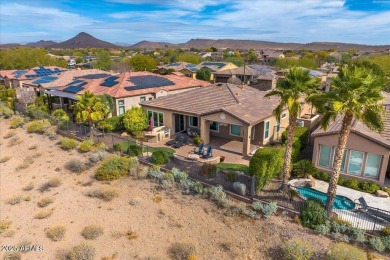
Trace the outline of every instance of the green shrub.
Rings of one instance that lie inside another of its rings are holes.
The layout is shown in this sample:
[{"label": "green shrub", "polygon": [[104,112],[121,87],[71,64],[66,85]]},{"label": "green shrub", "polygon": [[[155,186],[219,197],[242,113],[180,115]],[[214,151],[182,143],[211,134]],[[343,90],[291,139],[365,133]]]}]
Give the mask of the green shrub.
[{"label": "green shrub", "polygon": [[60,147],[64,150],[71,150],[75,149],[78,145],[79,142],[76,140],[71,138],[63,137],[60,141]]},{"label": "green shrub", "polygon": [[69,254],[66,259],[73,260],[91,260],[95,259],[96,251],[94,247],[85,243],[83,243],[79,245],[72,248],[71,252]]},{"label": "green shrub", "polygon": [[386,236],[390,236],[390,225],[388,225],[382,229],[382,233]]},{"label": "green shrub", "polygon": [[88,152],[93,148],[94,143],[93,139],[85,139],[87,140],[83,140],[80,144],[78,150],[79,148],[79,151],[83,153]]},{"label": "green shrub", "polygon": [[363,191],[368,193],[372,193],[371,194],[376,192],[376,191],[381,189],[381,187],[377,184],[371,181],[366,181],[368,182],[360,182],[359,184],[359,188]]},{"label": "green shrub", "polygon": [[203,143],[203,141],[197,133],[196,133],[193,139],[194,144],[197,145],[201,145],[199,144]]},{"label": "green shrub", "polygon": [[10,123],[10,128],[13,129],[21,127],[24,125],[24,119],[22,117],[18,116],[14,118],[13,118]]},{"label": "green shrub", "polygon": [[58,123],[58,121],[63,121],[65,122],[70,120],[70,119],[68,115],[65,110],[61,109],[57,109],[53,111],[51,115],[51,118],[55,119]]},{"label": "green shrub", "polygon": [[0,105],[0,116],[3,116],[5,118],[10,118],[14,113],[14,111],[7,106],[3,105]]},{"label": "green shrub", "polygon": [[175,181],[180,183],[182,181],[186,180],[188,178],[188,174],[187,173],[176,168],[172,168],[171,172],[174,176]]},{"label": "green shrub", "polygon": [[384,187],[383,190],[389,194],[390,197],[390,187]]},{"label": "green shrub", "polygon": [[292,260],[308,260],[313,256],[314,252],[310,245],[306,243],[299,240],[291,240],[293,241],[289,241],[283,245],[282,249],[284,257],[287,259]]},{"label": "green shrub", "polygon": [[[298,138],[300,141],[301,145],[301,149],[303,149],[305,148],[307,144],[309,132],[308,129],[309,128],[298,126],[295,127],[294,137]],[[284,145],[287,141],[288,133],[288,128],[283,132],[281,136],[282,143],[284,143]]]},{"label": "green shrub", "polygon": [[85,227],[84,227],[81,233],[84,238],[89,240],[93,240],[102,235],[103,233],[103,229],[101,226],[95,225],[90,225]]},{"label": "green shrub", "polygon": [[233,190],[239,194],[242,195],[246,195],[246,185],[240,182],[234,182],[233,185]]},{"label": "green shrub", "polygon": [[147,129],[149,122],[148,124],[148,119],[145,113],[141,107],[132,107],[132,108],[126,111],[123,120],[123,122],[125,129],[134,135],[137,133]]},{"label": "green shrub", "polygon": [[301,151],[302,146],[299,138],[295,137],[293,142],[291,159],[293,163],[297,162],[298,161],[300,157]]},{"label": "green shrub", "polygon": [[47,129],[51,127],[51,125],[49,121],[45,119],[41,119],[43,120],[35,120],[27,124],[27,132],[30,133],[36,133],[43,134]]},{"label": "green shrub", "polygon": [[102,181],[107,181],[119,179],[121,177],[129,173],[130,170],[138,165],[138,161],[137,158],[131,157],[133,158],[128,158],[117,156],[112,156],[102,162],[97,170],[96,169],[95,175],[96,179]]},{"label": "green shrub", "polygon": [[365,251],[352,245],[346,243],[340,242],[341,243],[336,243],[332,245],[327,253],[327,259],[332,260],[350,260],[348,259],[355,260],[367,260],[367,255]]},{"label": "green shrub", "polygon": [[233,182],[237,179],[237,174],[233,171],[228,171],[227,173],[226,171],[224,178],[226,181]]},{"label": "green shrub", "polygon": [[127,153],[128,155],[133,156],[137,156],[141,154],[142,154],[142,150],[141,146],[140,146],[136,144],[131,144],[128,146]]},{"label": "green shrub", "polygon": [[53,241],[61,241],[63,238],[65,234],[66,228],[63,226],[54,226],[50,227],[46,230],[46,234],[48,238],[49,238]]},{"label": "green shrub", "polygon": [[215,177],[217,173],[217,166],[214,164],[203,164],[201,168],[201,172],[204,176],[211,177]]},{"label": "green shrub", "polygon": [[292,176],[298,177],[299,178],[306,177],[309,175],[310,175],[314,176],[317,172],[318,170],[310,160],[301,160],[301,161],[294,163],[292,169]]},{"label": "green shrub", "polygon": [[160,150],[157,150],[153,152],[151,158],[152,163],[159,165],[166,164],[168,161],[168,157],[164,152]]},{"label": "green shrub", "polygon": [[347,180],[346,180],[344,184],[344,186],[352,189],[359,190],[359,181],[357,179],[351,178]]},{"label": "green shrub", "polygon": [[108,118],[107,118],[101,121],[97,124],[98,128],[105,131],[106,132],[118,132],[123,131],[125,130],[123,122],[123,116],[116,116]]},{"label": "green shrub", "polygon": [[386,249],[390,251],[390,235],[387,235],[387,236],[383,238],[383,244],[385,245]]},{"label": "green shrub", "polygon": [[338,183],[336,184],[343,186],[344,186],[346,180],[345,179],[343,176],[339,176]]},{"label": "green shrub", "polygon": [[318,225],[325,224],[327,219],[326,211],[323,205],[311,200],[305,200],[301,214],[301,216],[302,224],[307,227],[313,229]]},{"label": "green shrub", "polygon": [[265,148],[258,149],[250,161],[249,168],[249,173],[251,176],[256,175],[256,188],[258,192],[273,178],[279,174],[282,168],[284,160],[283,159],[285,149],[281,147],[263,147]]},{"label": "green shrub", "polygon": [[322,180],[328,182],[329,182],[330,178],[330,174],[329,174],[325,172],[319,171],[320,172],[313,173],[313,177],[317,179]]},{"label": "green shrub", "polygon": [[377,251],[381,252],[385,251],[386,247],[383,242],[381,238],[374,237],[369,239],[369,243],[371,244],[372,248],[376,250]]}]

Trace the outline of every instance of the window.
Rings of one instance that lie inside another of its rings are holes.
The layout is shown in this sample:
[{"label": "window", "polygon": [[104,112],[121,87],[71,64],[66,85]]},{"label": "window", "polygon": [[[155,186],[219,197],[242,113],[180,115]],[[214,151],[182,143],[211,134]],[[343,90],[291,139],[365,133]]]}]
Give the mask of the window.
[{"label": "window", "polygon": [[368,154],[365,167],[364,174],[365,177],[376,178],[378,177],[380,166],[381,160],[381,156],[376,154]]},{"label": "window", "polygon": [[164,113],[160,112],[157,112],[148,110],[148,117],[149,121],[153,116],[153,123],[154,127],[164,126]]},{"label": "window", "polygon": [[199,127],[198,122],[198,117],[196,117],[190,116],[189,119],[189,125],[192,127]]},{"label": "window", "polygon": [[280,121],[277,121],[276,124],[276,132],[279,133],[280,131]]},{"label": "window", "polygon": [[[349,150],[345,149],[344,152],[341,164],[340,171],[343,172],[344,172],[345,168],[346,159],[348,151]],[[337,148],[334,148],[334,154],[332,160],[332,165],[334,164],[334,160],[336,156]]]},{"label": "window", "polygon": [[125,111],[124,100],[118,100],[118,102],[119,112],[118,110],[119,115],[121,115],[125,113]]},{"label": "window", "polygon": [[319,159],[318,164],[320,166],[328,168],[330,167],[331,151],[332,150],[330,146],[326,145],[320,145]]},{"label": "window", "polygon": [[140,97],[140,102],[146,101],[146,97]]},{"label": "window", "polygon": [[230,135],[239,136],[241,136],[241,126],[231,124],[230,127]]},{"label": "window", "polygon": [[210,130],[215,132],[219,132],[219,123],[215,122],[211,122],[210,125]]},{"label": "window", "polygon": [[364,156],[363,152],[354,151],[350,151],[350,156],[348,168],[348,173],[351,174],[356,175],[360,175],[363,161],[363,156]]},{"label": "window", "polygon": [[288,114],[284,113],[281,115],[281,119],[285,119],[287,115]]},{"label": "window", "polygon": [[250,137],[253,141],[254,140],[255,132],[255,126],[252,126],[251,131]]},{"label": "window", "polygon": [[270,121],[266,121],[264,125],[264,139],[268,139],[269,137]]}]

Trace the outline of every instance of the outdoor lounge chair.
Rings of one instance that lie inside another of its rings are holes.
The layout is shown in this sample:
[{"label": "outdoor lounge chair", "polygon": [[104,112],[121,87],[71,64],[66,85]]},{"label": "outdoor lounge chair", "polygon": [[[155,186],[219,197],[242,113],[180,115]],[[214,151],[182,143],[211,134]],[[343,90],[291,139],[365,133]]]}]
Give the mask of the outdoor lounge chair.
[{"label": "outdoor lounge chair", "polygon": [[174,137],[176,138],[165,143],[165,145],[166,145],[170,146],[182,141],[183,137],[181,135],[177,135]]},{"label": "outdoor lounge chair", "polygon": [[213,156],[212,153],[212,148],[213,147],[209,146],[208,145],[207,152],[202,155],[202,158],[207,159],[207,158],[211,158]]},{"label": "outdoor lounge chair", "polygon": [[188,144],[189,140],[187,139],[189,139],[187,135],[185,135],[182,141],[177,142],[172,145],[172,147],[177,148],[179,148],[183,146]]},{"label": "outdoor lounge chair", "polygon": [[390,212],[383,211],[376,208],[370,207],[365,200],[364,197],[360,197],[358,200],[362,207],[359,210],[368,214],[369,214],[374,217],[379,218],[388,222],[390,222]]},{"label": "outdoor lounge chair", "polygon": [[204,151],[204,145],[205,144],[201,143],[198,148],[194,148],[194,153],[200,155],[202,155]]}]

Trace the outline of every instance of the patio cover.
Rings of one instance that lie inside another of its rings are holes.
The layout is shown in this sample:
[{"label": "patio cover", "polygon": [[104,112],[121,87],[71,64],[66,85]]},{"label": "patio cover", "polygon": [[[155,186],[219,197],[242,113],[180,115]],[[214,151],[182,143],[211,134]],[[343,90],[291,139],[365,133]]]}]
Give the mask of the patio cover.
[{"label": "patio cover", "polygon": [[44,92],[49,95],[55,96],[68,98],[73,100],[77,100],[76,95],[72,93],[62,92],[64,91],[52,90],[45,90]]}]

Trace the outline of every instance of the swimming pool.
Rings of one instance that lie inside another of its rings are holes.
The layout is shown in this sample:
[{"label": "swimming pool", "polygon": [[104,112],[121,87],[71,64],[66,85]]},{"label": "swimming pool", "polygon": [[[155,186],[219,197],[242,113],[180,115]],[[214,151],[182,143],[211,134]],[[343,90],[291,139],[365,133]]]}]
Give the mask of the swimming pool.
[{"label": "swimming pool", "polygon": [[[324,193],[309,187],[297,187],[297,189],[300,193],[303,196],[307,198],[317,198],[321,200],[325,205],[327,200],[327,195]],[[344,196],[336,195],[333,207],[335,209],[340,209],[349,210],[355,208],[355,203],[350,199]]]}]

